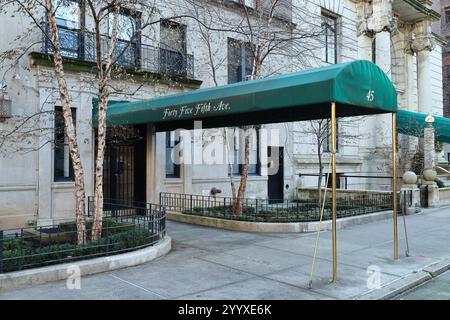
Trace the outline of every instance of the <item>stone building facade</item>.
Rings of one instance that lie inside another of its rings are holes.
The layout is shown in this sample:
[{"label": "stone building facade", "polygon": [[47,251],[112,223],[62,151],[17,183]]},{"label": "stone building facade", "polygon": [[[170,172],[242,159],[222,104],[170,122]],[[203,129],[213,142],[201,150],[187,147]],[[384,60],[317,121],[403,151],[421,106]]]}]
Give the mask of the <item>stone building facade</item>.
[{"label": "stone building facade", "polygon": [[[308,23],[323,31],[307,41],[308,48],[301,57],[272,55],[265,61],[263,76],[361,59],[367,59],[379,65],[391,78],[398,92],[399,108],[442,115],[442,48],[444,44],[439,36],[431,32],[431,24],[439,19],[439,14],[431,8],[431,1],[407,0],[339,1],[293,0],[283,2],[286,6],[278,15],[280,21],[291,20],[293,27],[300,27]],[[172,22],[162,21],[151,28],[139,41],[140,73],[155,76],[163,74],[157,81],[146,81],[147,77],[126,81],[116,81],[111,85],[134,95],[116,93],[110,100],[140,100],[168,94],[245,80],[245,38],[224,32],[211,34],[214,57],[219,61],[213,77],[208,60],[210,55],[197,22],[185,18]],[[42,225],[73,217],[73,185],[65,143],[47,142],[46,137],[36,137],[30,152],[3,152],[0,159],[0,228],[36,223]],[[113,197],[120,193],[132,192],[135,200],[157,202],[160,192],[195,194],[207,194],[212,187],[220,188],[225,196],[230,196],[229,167],[225,164],[182,164],[178,166],[171,163],[167,155],[176,142],[171,133],[160,132],[154,135],[149,124],[134,130],[142,139],[139,147],[130,148],[126,143],[109,148],[109,170],[115,169],[108,173],[109,195]],[[339,141],[337,162],[341,188],[356,188],[390,190],[390,179],[345,178],[345,175],[382,175],[390,171],[386,155],[390,142],[391,128],[389,115],[374,116],[340,121],[339,126]],[[312,124],[307,122],[295,122],[262,126],[278,130],[278,138],[267,146],[282,151],[283,170],[276,181],[261,172],[265,164],[255,165],[249,177],[247,197],[269,198],[270,188],[276,188],[276,197],[291,199],[295,197],[297,188],[314,187],[317,183],[318,162],[315,139],[310,129]],[[6,63],[0,66],[11,102],[13,117],[0,123],[0,131],[14,128],[15,117],[41,110],[55,111],[59,104],[56,84],[49,59],[49,50],[40,43],[29,50],[11,70]],[[95,135],[92,129],[92,100],[95,96],[90,69],[92,65],[84,42],[84,51],[67,49],[65,62],[66,76],[75,110],[78,138],[86,179],[87,195],[93,195],[93,176]],[[36,28],[29,30],[30,20],[16,16],[2,15],[0,19],[1,52],[16,46],[15,37],[26,32],[28,44],[40,41],[43,32]],[[236,21],[242,20],[243,12],[235,0],[223,1],[204,1],[205,5],[221,10],[222,15]],[[187,9],[182,0],[156,1],[162,17],[182,13]],[[56,119],[52,116],[36,122],[43,129],[54,126]],[[325,170],[330,156],[326,145],[322,151]],[[181,57],[181,67],[172,65],[168,56]],[[134,173],[127,172],[130,151],[133,157]],[[74,17],[61,16],[62,21],[79,24],[80,20],[70,21]],[[405,137],[412,150],[417,143],[414,139]],[[211,137],[218,134],[218,130],[207,130],[205,135]],[[257,142],[252,154],[270,152],[259,149]],[[85,19],[82,24],[89,25],[89,15],[79,15]],[[230,43],[239,43],[238,54]],[[67,39],[73,38],[73,31],[66,31]],[[239,181],[239,170],[236,166],[235,181]],[[167,39],[175,39],[168,50]],[[159,53],[158,60],[151,60],[155,52]],[[131,179],[134,184],[129,188],[124,187]],[[245,1],[251,9],[255,1]],[[234,141],[233,149],[239,149],[239,143]],[[128,173],[134,178],[124,179]]]},{"label": "stone building facade", "polygon": [[[441,15],[440,23],[434,26],[435,31],[439,33],[445,40],[447,44],[443,47],[442,56],[442,62],[443,68],[442,72],[443,78],[443,89],[444,117],[450,117],[450,48],[449,44],[450,38],[450,1],[446,0],[441,0],[434,3],[435,10],[440,11]],[[446,145],[445,148],[445,157],[447,161],[450,161],[450,146]]]}]

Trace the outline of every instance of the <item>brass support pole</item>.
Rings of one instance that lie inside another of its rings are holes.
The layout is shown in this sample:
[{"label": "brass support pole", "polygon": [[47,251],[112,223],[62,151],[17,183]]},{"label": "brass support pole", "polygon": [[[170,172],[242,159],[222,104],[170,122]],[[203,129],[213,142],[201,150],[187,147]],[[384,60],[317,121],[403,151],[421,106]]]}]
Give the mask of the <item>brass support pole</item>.
[{"label": "brass support pole", "polygon": [[393,209],[394,231],[394,259],[396,260],[399,258],[398,253],[398,238],[397,215],[397,196],[396,192],[397,186],[397,168],[396,135],[397,134],[396,127],[396,113],[392,113],[392,176],[393,174],[392,181],[392,189]]},{"label": "brass support pole", "polygon": [[333,265],[333,269],[332,282],[337,282],[337,257],[336,224],[336,217],[337,219],[336,210],[337,212],[336,197],[336,152],[337,148],[336,143],[336,106],[335,102],[332,102],[331,107],[331,129],[332,151],[332,243]]}]

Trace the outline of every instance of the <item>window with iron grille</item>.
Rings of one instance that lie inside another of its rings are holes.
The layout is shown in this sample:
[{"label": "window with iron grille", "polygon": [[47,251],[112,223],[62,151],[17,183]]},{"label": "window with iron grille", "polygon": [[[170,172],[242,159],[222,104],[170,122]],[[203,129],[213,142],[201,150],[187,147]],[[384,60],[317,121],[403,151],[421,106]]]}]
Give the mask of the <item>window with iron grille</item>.
[{"label": "window with iron grille", "polygon": [[186,33],[186,26],[169,20],[162,20],[160,24],[160,72],[167,75],[183,77],[187,77],[187,56]]},{"label": "window with iron grille", "polygon": [[169,131],[171,132],[166,132],[166,177],[171,178],[179,178],[180,176],[180,165],[178,162],[178,158],[174,151],[176,145],[180,142],[179,138],[177,139],[174,131]]},{"label": "window with iron grille", "polygon": [[[124,8],[121,8],[118,15],[117,38],[114,54],[117,59],[117,64],[127,68],[137,68],[140,64],[140,44],[141,40],[139,31],[140,27],[141,13]],[[114,16],[113,10],[109,12],[108,21],[108,32],[110,38],[112,36]],[[102,44],[104,53],[107,53],[107,43]]]},{"label": "window with iron grille", "polygon": [[228,83],[234,83],[244,81],[246,80],[248,76],[252,75],[253,70],[254,54],[254,49],[250,43],[237,40],[232,38],[228,38]]},{"label": "window with iron grille", "polygon": [[322,22],[322,42],[324,46],[324,58],[323,56],[324,61],[331,64],[337,64],[338,34],[338,22],[337,24],[338,19],[337,17],[327,12],[322,11],[322,16],[321,14]]},{"label": "window with iron grille", "polygon": [[[63,116],[62,107],[57,106],[55,107],[54,122],[54,182],[63,181],[73,181],[74,177],[71,157],[70,156],[68,138],[65,131],[65,125]],[[76,109],[72,108],[72,117],[75,127],[76,121]]]},{"label": "window with iron grille", "polygon": [[[55,16],[58,29],[59,43],[61,51],[61,55],[64,57],[73,58],[81,58],[83,54],[83,37],[80,30],[84,25],[84,12],[83,1],[77,0],[55,0]],[[46,53],[52,53],[53,48],[48,38],[46,38],[45,41]],[[47,35],[50,36],[50,31],[47,24],[46,31]]]}]

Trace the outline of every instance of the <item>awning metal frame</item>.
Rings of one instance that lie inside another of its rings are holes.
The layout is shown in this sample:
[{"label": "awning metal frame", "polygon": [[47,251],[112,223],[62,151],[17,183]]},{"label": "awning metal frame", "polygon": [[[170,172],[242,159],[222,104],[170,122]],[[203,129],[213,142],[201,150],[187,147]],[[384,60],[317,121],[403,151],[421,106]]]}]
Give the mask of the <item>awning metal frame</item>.
[{"label": "awning metal frame", "polygon": [[[396,176],[397,172],[396,130],[397,94],[391,81],[379,67],[365,59],[346,63],[289,74],[219,87],[201,89],[190,92],[166,96],[145,101],[112,103],[107,112],[107,125],[124,125],[144,123],[154,123],[157,131],[167,131],[176,128],[192,129],[194,120],[203,120],[202,127],[206,128],[295,121],[331,118],[332,138],[332,243],[333,265],[332,281],[337,282],[337,253],[336,152],[336,119],[340,117],[392,113],[392,189],[394,232],[394,259],[398,259],[398,250]],[[197,116],[193,114],[200,105],[218,112],[208,113]],[[94,100],[93,125],[95,128],[97,114]],[[187,109],[191,110],[183,114]]]}]

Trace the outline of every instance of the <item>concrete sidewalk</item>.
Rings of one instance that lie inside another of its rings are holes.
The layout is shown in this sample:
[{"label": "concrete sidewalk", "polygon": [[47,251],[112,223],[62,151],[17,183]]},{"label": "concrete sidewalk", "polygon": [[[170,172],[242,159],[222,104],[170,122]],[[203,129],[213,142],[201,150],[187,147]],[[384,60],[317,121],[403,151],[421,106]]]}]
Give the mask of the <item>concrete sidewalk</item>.
[{"label": "concrete sidewalk", "polygon": [[173,250],[166,256],[140,266],[83,277],[80,290],[67,290],[65,282],[50,283],[22,289],[0,292],[0,299],[353,299],[371,291],[367,286],[369,276],[368,267],[380,271],[381,286],[398,281],[432,264],[450,257],[450,207],[436,209],[429,209],[406,218],[410,243],[410,257],[405,257],[405,245],[402,216],[399,217],[400,260],[393,261],[393,227],[391,219],[346,228],[338,231],[338,282],[334,284],[329,283],[331,275],[331,231],[321,232],[312,290],[308,288],[308,278],[311,266],[316,233],[302,234],[272,234],[250,233],[221,230],[168,221],[168,233],[172,238]]}]

